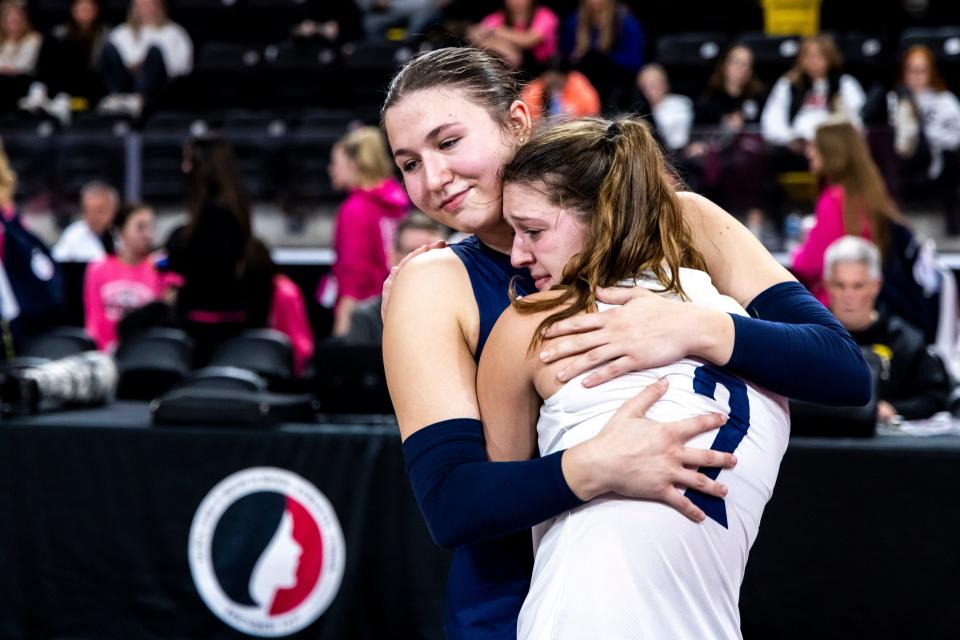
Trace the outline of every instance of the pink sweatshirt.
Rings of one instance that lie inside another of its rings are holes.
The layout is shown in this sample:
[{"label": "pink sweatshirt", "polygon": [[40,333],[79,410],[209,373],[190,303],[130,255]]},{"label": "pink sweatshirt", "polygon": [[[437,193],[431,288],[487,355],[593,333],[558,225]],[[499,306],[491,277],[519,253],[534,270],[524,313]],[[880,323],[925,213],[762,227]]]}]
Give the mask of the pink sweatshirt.
[{"label": "pink sweatshirt", "polygon": [[[514,28],[518,30],[534,32],[541,36],[541,42],[533,48],[531,53],[536,61],[542,63],[548,62],[557,50],[559,23],[559,19],[555,13],[548,8],[541,6],[536,9],[529,25]],[[481,22],[482,26],[491,29],[502,27],[507,23],[504,11],[500,10],[486,16]]]},{"label": "pink sweatshirt", "polygon": [[[804,243],[794,251],[792,270],[799,280],[808,287],[826,307],[829,301],[826,289],[823,285],[824,254],[829,245],[846,234],[844,229],[843,214],[844,191],[841,185],[830,185],[825,188],[818,199],[815,211],[816,217],[815,224]],[[869,228],[865,216],[861,226],[865,238],[870,239]]]},{"label": "pink sweatshirt", "polygon": [[128,265],[115,256],[107,256],[104,260],[89,264],[86,272],[84,286],[85,328],[101,351],[115,346],[117,325],[128,311],[139,308],[161,297],[163,287],[161,274],[156,271],[150,258],[136,265]]},{"label": "pink sweatshirt", "polygon": [[332,268],[332,274],[336,279],[339,297],[350,297],[361,301],[379,295],[390,268],[388,249],[393,242],[397,223],[407,213],[410,204],[403,187],[391,177],[373,189],[353,189],[340,207],[335,224],[334,243],[336,261]]},{"label": "pink sweatshirt", "polygon": [[284,275],[280,274],[274,277],[274,289],[268,326],[289,336],[292,344],[294,359],[294,373],[298,376],[303,375],[306,364],[312,356],[314,351],[314,340],[303,296],[297,285]]}]

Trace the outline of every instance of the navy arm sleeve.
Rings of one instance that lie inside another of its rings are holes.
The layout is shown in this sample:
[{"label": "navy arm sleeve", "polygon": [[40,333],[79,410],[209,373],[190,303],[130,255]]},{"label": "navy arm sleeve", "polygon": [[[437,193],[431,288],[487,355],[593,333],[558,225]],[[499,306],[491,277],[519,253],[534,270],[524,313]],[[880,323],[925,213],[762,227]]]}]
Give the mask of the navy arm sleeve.
[{"label": "navy arm sleeve", "polygon": [[732,356],[726,367],[747,379],[776,393],[799,400],[839,406],[863,406],[870,400],[872,385],[870,373],[859,348],[844,327],[813,295],[797,282],[784,282],[773,286],[760,293],[747,308],[750,318],[731,314],[735,327],[735,338]]},{"label": "navy arm sleeve", "polygon": [[532,460],[513,462],[492,462],[487,459],[482,423],[475,419],[452,419],[430,425],[410,435],[402,445],[407,471],[416,499],[434,542],[442,546],[450,547],[479,542],[525,529],[582,504],[566,483],[561,468],[561,452]]}]

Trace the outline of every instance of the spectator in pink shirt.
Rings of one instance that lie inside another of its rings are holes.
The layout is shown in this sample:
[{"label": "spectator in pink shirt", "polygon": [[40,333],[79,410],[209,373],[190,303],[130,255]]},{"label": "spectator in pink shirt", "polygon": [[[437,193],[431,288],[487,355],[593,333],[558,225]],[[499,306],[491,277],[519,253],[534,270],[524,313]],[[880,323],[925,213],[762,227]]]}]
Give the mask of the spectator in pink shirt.
[{"label": "spectator in pink shirt", "polygon": [[826,183],[816,205],[816,221],[804,243],[794,252],[792,271],[826,306],[828,302],[827,292],[822,285],[824,254],[829,245],[844,235],[855,235],[871,240],[877,245],[886,260],[893,226],[905,223],[888,193],[882,177],[870,154],[862,135],[851,122],[844,120],[830,120],[817,128],[814,139],[807,152],[811,171]]},{"label": "spectator in pink shirt", "polygon": [[163,280],[150,259],[154,244],[154,212],[150,207],[142,204],[124,206],[118,213],[114,222],[119,238],[117,252],[89,265],[85,275],[84,290],[85,323],[86,331],[94,340],[101,351],[114,348],[117,338],[117,324],[129,312],[163,296]]},{"label": "spectator in pink shirt", "polygon": [[336,260],[332,269],[332,277],[323,287],[322,299],[329,296],[331,283],[335,282],[337,294],[334,315],[333,336],[343,336],[350,330],[350,317],[358,302],[379,295],[390,268],[388,249],[392,244],[396,225],[409,209],[410,204],[403,188],[393,176],[393,166],[381,133],[376,127],[362,127],[350,133],[338,141],[332,150],[329,171],[333,187],[349,192],[338,212],[335,224],[334,245]]},{"label": "spectator in pink shirt", "polygon": [[469,28],[467,38],[475,46],[489,50],[503,57],[512,67],[525,69],[533,78],[545,69],[558,48],[559,19],[555,13],[535,0],[504,0],[502,9],[488,15],[478,24]]}]

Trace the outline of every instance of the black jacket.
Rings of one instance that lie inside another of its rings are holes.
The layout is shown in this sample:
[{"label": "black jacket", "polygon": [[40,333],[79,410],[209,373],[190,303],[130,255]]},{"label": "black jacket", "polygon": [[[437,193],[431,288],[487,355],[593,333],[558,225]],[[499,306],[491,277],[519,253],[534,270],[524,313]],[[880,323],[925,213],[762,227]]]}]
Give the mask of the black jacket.
[{"label": "black jacket", "polygon": [[930,348],[919,331],[897,316],[881,314],[872,325],[861,331],[850,331],[851,335],[858,344],[869,348],[880,357],[882,364],[879,386],[879,398],[888,402],[906,419],[924,419],[945,408],[952,385],[941,360]]}]

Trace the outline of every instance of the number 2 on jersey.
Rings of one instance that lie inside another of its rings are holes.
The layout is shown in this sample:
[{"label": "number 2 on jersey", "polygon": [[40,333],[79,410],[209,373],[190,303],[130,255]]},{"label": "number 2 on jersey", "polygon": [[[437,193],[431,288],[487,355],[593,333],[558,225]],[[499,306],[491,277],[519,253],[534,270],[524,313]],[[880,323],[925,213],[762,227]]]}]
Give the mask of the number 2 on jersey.
[{"label": "number 2 on jersey", "polygon": [[[710,365],[705,365],[696,369],[693,382],[694,393],[716,400],[716,392],[718,384],[722,384],[729,392],[729,420],[719,430],[711,448],[718,451],[733,453],[746,435],[750,425],[750,408],[746,384],[740,379],[720,369]],[[707,516],[727,529],[728,525],[725,503],[722,498],[708,495],[694,489],[688,489],[684,495],[702,509]],[[720,468],[699,468],[699,472],[715,480],[720,472]]]}]

